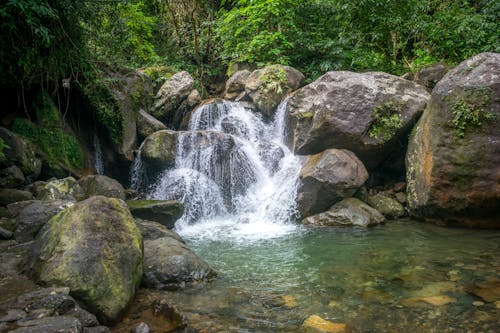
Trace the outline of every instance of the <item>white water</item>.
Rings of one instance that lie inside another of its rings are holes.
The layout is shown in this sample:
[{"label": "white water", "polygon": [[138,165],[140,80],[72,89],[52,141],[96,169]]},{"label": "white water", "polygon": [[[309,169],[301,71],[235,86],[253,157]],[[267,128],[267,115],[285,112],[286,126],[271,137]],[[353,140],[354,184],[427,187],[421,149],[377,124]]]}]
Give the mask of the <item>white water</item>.
[{"label": "white water", "polygon": [[[195,111],[188,126],[189,131],[180,133],[178,138],[175,168],[165,171],[157,183],[150,187],[146,196],[156,199],[173,199],[182,201],[185,206],[185,214],[176,224],[176,229],[182,236],[194,239],[221,239],[240,240],[259,239],[277,237],[291,232],[297,228],[290,221],[296,213],[296,205],[295,201],[300,165],[298,160],[283,143],[285,108],[284,102],[278,107],[274,122],[266,124],[259,115],[245,108],[240,103],[226,102],[208,104]],[[131,181],[137,180],[141,171],[140,154],[134,165]]]},{"label": "white water", "polygon": [[98,175],[104,175],[104,165],[102,155],[102,151],[100,141],[97,135],[98,134],[94,134],[93,145],[94,143],[94,160],[95,158],[94,165],[95,169]]}]

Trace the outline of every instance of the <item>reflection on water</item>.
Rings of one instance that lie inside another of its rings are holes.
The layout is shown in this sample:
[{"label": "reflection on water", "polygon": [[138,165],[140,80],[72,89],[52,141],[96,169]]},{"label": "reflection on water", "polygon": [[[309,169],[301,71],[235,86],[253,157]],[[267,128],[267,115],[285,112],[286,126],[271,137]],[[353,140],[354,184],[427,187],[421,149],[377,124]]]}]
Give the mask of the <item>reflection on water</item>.
[{"label": "reflection on water", "polygon": [[500,232],[442,228],[408,221],[402,221],[367,230],[339,229],[297,229],[285,236],[257,241],[237,242],[228,240],[187,239],[190,246],[219,272],[219,278],[214,282],[176,292],[158,292],[185,312],[192,327],[209,331],[254,332],[300,332],[303,321],[309,316],[315,314],[329,320],[346,323],[356,332],[500,332],[500,303],[488,303],[469,292],[480,281],[492,281],[498,292],[500,276]]}]

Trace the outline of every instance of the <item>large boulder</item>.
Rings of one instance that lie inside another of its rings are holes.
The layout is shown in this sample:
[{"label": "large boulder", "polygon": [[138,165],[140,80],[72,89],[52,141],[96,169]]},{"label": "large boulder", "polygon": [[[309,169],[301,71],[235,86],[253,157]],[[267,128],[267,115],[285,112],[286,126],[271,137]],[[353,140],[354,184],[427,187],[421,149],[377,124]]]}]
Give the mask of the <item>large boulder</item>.
[{"label": "large boulder", "polygon": [[272,65],[253,71],[246,79],[245,90],[260,112],[267,116],[271,117],[277,107],[287,94],[301,87],[304,80],[304,75],[292,67],[279,65]]},{"label": "large boulder", "polygon": [[368,179],[368,174],[362,162],[357,158],[355,154],[347,150],[329,149],[323,152],[308,157],[300,173],[300,183],[297,196],[299,211],[303,218],[325,211],[335,203],[345,198],[353,195],[364,183]]},{"label": "large boulder", "polygon": [[157,222],[171,229],[175,227],[175,222],[181,217],[184,211],[183,205],[181,202],[172,200],[129,200],[127,203],[132,215],[137,218]]},{"label": "large boulder", "polygon": [[244,69],[236,72],[228,79],[225,86],[224,99],[233,100],[237,97],[243,92],[244,93],[247,80],[251,73],[249,70]]},{"label": "large boulder", "polygon": [[55,179],[43,184],[44,185],[39,187],[33,186],[37,194],[36,198],[39,200],[78,200],[83,199],[83,191],[79,183],[75,178],[71,177],[67,177],[62,179]]},{"label": "large boulder", "polygon": [[150,113],[156,118],[164,122],[168,123],[172,121],[176,110],[189,95],[192,90],[194,84],[194,80],[188,72],[182,71],[174,75],[167,80],[165,82],[156,94],[153,107]]},{"label": "large boulder", "polygon": [[167,129],[166,125],[152,116],[142,109],[138,111],[137,120],[137,130],[139,135],[141,139],[143,139],[152,134],[158,131]]},{"label": "large boulder", "polygon": [[[329,148],[347,149],[353,151],[370,171],[375,168],[395,150],[406,146],[408,133],[423,111],[429,98],[427,91],[416,83],[388,74],[379,72],[365,73],[356,73],[343,71],[327,73],[312,83],[295,92],[287,103],[287,113],[291,131],[289,144],[297,154],[314,154]],[[405,156],[403,151],[400,155]]]},{"label": "large boulder", "polygon": [[4,169],[0,170],[0,188],[16,188],[20,186],[25,183],[25,178],[20,168],[15,165],[10,166]]},{"label": "large boulder", "polygon": [[97,196],[97,195],[125,200],[125,191],[122,185],[116,180],[106,176],[102,175],[91,175],[83,177],[79,181],[79,185],[81,186],[83,193],[83,198],[87,198],[93,196]]},{"label": "large boulder", "polygon": [[8,167],[12,165],[16,165],[21,169],[25,176],[34,181],[40,174],[42,164],[40,159],[35,155],[36,149],[32,144],[10,131],[0,126],[0,137],[7,146],[4,150],[5,158],[6,159],[0,160],[0,167]]},{"label": "large boulder", "polygon": [[422,117],[411,136],[407,154],[407,194],[411,215],[447,224],[480,227],[500,227],[500,189],[499,185],[500,175],[500,53],[483,53],[463,62],[444,77],[434,88],[431,100]]},{"label": "large boulder", "polygon": [[144,241],[144,268],[143,285],[150,288],[159,289],[176,289],[186,284],[209,279],[215,276],[216,274],[205,261],[202,260],[183,243],[171,237],[164,237],[151,240]]},{"label": "large boulder", "polygon": [[96,196],[76,204],[51,218],[38,234],[27,261],[27,270],[40,283],[57,286],[69,286],[72,296],[79,300],[103,321],[115,321],[133,298],[141,280],[143,251],[141,235],[125,203],[119,199]]},{"label": "large boulder", "polygon": [[33,240],[40,230],[49,220],[51,218],[58,213],[73,205],[72,201],[57,200],[45,201],[33,200],[18,213],[17,220],[18,224],[14,234],[17,242],[21,243]]},{"label": "large boulder", "polygon": [[153,177],[166,169],[175,165],[176,150],[178,137],[178,132],[170,130],[163,130],[154,133],[146,138],[143,143],[140,152],[142,161],[146,169],[147,174]]}]

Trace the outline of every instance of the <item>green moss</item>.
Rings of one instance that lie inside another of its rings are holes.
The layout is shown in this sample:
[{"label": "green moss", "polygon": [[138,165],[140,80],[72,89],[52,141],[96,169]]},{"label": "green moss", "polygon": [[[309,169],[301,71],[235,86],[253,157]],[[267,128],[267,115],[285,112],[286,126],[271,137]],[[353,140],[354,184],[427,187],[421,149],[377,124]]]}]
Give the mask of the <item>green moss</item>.
[{"label": "green moss", "polygon": [[83,167],[84,163],[84,156],[83,151],[77,139],[71,134],[64,132],[64,123],[58,110],[48,96],[44,95],[34,107],[37,115],[37,122],[36,124],[26,119],[20,118],[16,118],[13,123],[12,131],[24,137],[40,148],[47,156],[50,165],[57,168],[60,163],[72,169],[78,169]]},{"label": "green moss", "polygon": [[450,123],[455,130],[456,134],[459,138],[464,138],[467,131],[473,128],[479,128],[486,121],[488,121],[494,118],[493,114],[486,111],[485,109],[489,102],[490,98],[490,91],[487,87],[480,89],[466,89],[450,97],[451,109],[453,114],[453,118]]},{"label": "green moss", "polygon": [[150,206],[151,205],[164,202],[163,200],[127,200],[126,202],[129,208],[132,209],[136,209]]},{"label": "green moss", "polygon": [[403,120],[401,115],[401,111],[404,105],[401,103],[392,101],[388,101],[376,107],[375,108],[373,114],[373,121],[369,129],[368,133],[370,137],[374,138],[383,142],[390,140],[403,125]]},{"label": "green moss", "polygon": [[281,66],[277,65],[273,65],[267,67],[263,69],[263,73],[261,77],[262,84],[259,88],[259,91],[266,94],[273,91],[278,94],[282,93],[288,89],[286,72]]}]

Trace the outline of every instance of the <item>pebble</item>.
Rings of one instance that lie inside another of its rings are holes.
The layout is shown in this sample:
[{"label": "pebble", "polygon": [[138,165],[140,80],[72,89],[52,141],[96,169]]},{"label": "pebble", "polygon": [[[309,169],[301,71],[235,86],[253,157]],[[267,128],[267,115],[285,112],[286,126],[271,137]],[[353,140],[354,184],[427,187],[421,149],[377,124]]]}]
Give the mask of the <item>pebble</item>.
[{"label": "pebble", "polygon": [[484,302],[480,301],[474,301],[472,304],[472,305],[477,307],[482,306],[485,304]]}]

